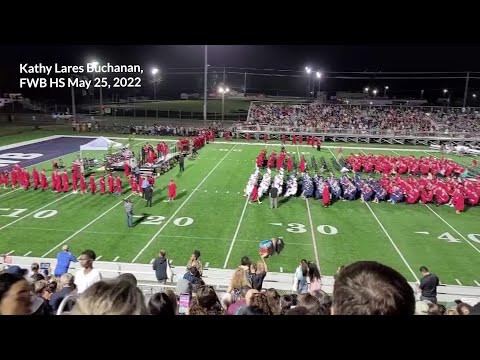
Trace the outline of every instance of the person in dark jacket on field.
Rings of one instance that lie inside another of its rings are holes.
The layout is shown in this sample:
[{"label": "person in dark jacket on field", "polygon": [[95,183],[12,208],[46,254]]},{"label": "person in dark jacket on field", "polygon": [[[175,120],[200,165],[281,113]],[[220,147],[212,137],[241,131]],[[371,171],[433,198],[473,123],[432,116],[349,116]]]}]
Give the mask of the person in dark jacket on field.
[{"label": "person in dark jacket on field", "polygon": [[168,262],[167,264],[166,254],[165,250],[161,250],[158,257],[154,260],[153,265],[153,270],[155,270],[156,277],[160,284],[166,284],[168,278],[167,274],[167,270]]}]

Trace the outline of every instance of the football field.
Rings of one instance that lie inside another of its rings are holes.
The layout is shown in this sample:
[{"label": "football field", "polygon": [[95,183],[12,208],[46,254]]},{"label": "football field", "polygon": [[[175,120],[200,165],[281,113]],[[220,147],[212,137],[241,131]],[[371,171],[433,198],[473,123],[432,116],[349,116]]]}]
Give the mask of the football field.
[{"label": "football field", "polygon": [[[286,243],[284,253],[267,259],[269,270],[277,272],[293,272],[302,258],[319,263],[322,275],[333,275],[339,266],[359,260],[375,260],[396,268],[410,281],[418,280],[420,266],[425,265],[440,277],[442,283],[480,286],[480,207],[470,208],[459,216],[449,206],[363,203],[359,201],[340,201],[327,208],[321,207],[321,200],[297,198],[279,199],[279,208],[271,211],[267,197],[262,204],[249,204],[243,193],[247,180],[255,168],[255,159],[265,144],[227,143],[218,141],[200,149],[197,159],[185,161],[185,172],[179,174],[178,167],[156,179],[153,202],[153,207],[145,207],[145,200],[131,193],[127,181],[123,180],[123,194],[119,196],[45,192],[29,190],[0,189],[0,253],[38,257],[53,257],[63,244],[68,244],[75,255],[86,249],[93,249],[102,261],[150,263],[157,256],[160,249],[165,249],[169,258],[176,264],[186,263],[193,250],[200,249],[204,266],[212,268],[235,268],[243,255],[258,259],[258,242],[272,237],[283,236]],[[398,145],[386,147],[358,145],[342,145],[345,157],[352,152],[357,153],[426,156],[432,152],[427,148],[406,149]],[[330,168],[339,144],[327,144],[320,152],[305,146],[286,146],[288,152],[297,157],[304,153],[309,165],[311,155],[318,159],[323,156]],[[122,200],[127,197],[133,200],[136,227],[128,229]],[[174,202],[166,202],[167,194],[166,186],[171,178],[175,179],[177,186],[177,197]],[[79,154],[69,148],[56,147],[66,165]],[[29,167],[51,171],[51,156],[46,162],[33,164]],[[144,142],[156,144],[155,138],[135,140],[135,153]],[[448,156],[456,161],[467,165],[471,159]],[[277,145],[268,145],[268,154],[274,149],[279,152],[281,146]],[[84,155],[100,158],[102,154],[89,153]],[[13,147],[2,152],[19,152]]]}]

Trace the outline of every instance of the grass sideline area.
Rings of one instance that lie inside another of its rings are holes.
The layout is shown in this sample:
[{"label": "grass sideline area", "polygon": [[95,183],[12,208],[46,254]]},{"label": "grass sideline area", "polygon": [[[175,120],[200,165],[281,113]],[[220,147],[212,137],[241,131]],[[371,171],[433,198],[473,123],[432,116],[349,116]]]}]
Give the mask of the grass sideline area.
[{"label": "grass sideline area", "polygon": [[[478,286],[480,270],[480,245],[479,208],[470,208],[463,214],[457,216],[452,208],[446,207],[381,203],[365,205],[359,202],[338,202],[328,208],[322,208],[320,201],[297,198],[281,199],[278,210],[269,210],[268,198],[261,204],[249,204],[242,195],[249,176],[253,171],[255,158],[264,144],[224,143],[217,142],[204,147],[196,160],[186,160],[185,173],[179,173],[177,168],[157,179],[153,207],[146,209],[144,200],[137,196],[131,196],[127,182],[123,183],[123,196],[66,194],[5,189],[0,189],[1,212],[0,219],[0,253],[12,252],[16,255],[51,257],[67,242],[75,253],[87,248],[93,248],[102,261],[150,263],[162,248],[175,263],[185,263],[194,249],[201,249],[203,263],[212,268],[235,268],[244,254],[258,260],[258,242],[273,236],[284,236],[287,245],[283,253],[268,260],[269,270],[277,272],[293,272],[302,258],[320,262],[322,275],[333,275],[339,266],[358,260],[376,260],[398,269],[409,281],[417,280],[419,267],[424,264],[440,276],[442,283]],[[287,145],[287,151],[297,155],[303,153],[307,158],[323,156],[329,165],[337,152],[335,143],[333,148],[326,148],[319,153],[313,148]],[[122,199],[129,196],[133,200],[136,225],[132,230],[127,228]],[[175,179],[178,187],[178,198],[172,203],[165,202],[168,193],[163,189],[171,178]],[[345,157],[351,152],[395,155],[389,147],[379,150],[370,150],[364,145],[357,144],[362,150],[346,150],[343,144]],[[427,155],[424,150],[412,149],[408,153],[419,157]],[[21,135],[14,135],[7,140],[12,143],[26,140]],[[78,153],[62,155],[65,164],[71,161]],[[135,139],[134,150],[138,150],[145,140]],[[51,169],[51,160],[35,167]],[[272,145],[275,150],[280,151],[280,145]],[[98,153],[85,155],[99,157]]]}]

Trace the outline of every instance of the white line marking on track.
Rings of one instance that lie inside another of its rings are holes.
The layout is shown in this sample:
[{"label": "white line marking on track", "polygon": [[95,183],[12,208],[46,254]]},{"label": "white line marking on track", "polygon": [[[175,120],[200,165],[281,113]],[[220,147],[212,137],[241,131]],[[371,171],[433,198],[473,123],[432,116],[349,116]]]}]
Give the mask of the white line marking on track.
[{"label": "white line marking on track", "polygon": [[480,283],[478,281],[474,280],[474,282],[476,285],[480,287]]},{"label": "white line marking on track", "polygon": [[5,254],[8,255],[9,255],[15,252],[15,250],[13,250],[11,251]]},{"label": "white line marking on track", "polygon": [[[41,257],[45,257],[60,246],[67,242],[68,241],[73,238],[84,230],[104,216],[119,205],[123,203],[123,200],[114,205],[87,224],[70,236],[52,248]],[[128,198],[130,197],[134,194],[132,193],[125,198]]]},{"label": "white line marking on track", "polygon": [[28,252],[23,255],[23,256],[27,256],[33,252],[31,251]]},{"label": "white line marking on track", "polygon": [[[311,214],[308,198],[306,199],[305,199],[310,226],[312,239],[314,250],[315,258],[317,266],[321,274],[321,267],[318,254],[316,240],[314,228],[312,219]],[[298,147],[297,148],[297,152],[300,159],[300,153]]]},{"label": "white line marking on track", "polygon": [[454,280],[456,281],[458,285],[462,285],[462,283],[457,279]]},{"label": "white line marking on track", "polygon": [[43,209],[50,206],[59,201],[73,194],[74,193],[70,193],[68,194],[63,196],[41,207],[9,223],[1,227],[0,226],[0,230],[2,230],[7,227],[14,224],[15,223]]},{"label": "white line marking on track", "polygon": [[425,206],[432,212],[441,220],[454,231],[464,240],[480,254],[480,250],[474,245],[466,238],[459,232],[454,228],[447,222],[438,214],[427,204]]},{"label": "white line marking on track", "polygon": [[232,240],[231,243],[230,247],[225,260],[223,268],[225,269],[227,267],[228,261],[232,252],[233,247],[239,232],[241,224],[247,208],[249,202],[249,198],[248,196],[245,202],[244,207],[238,222],[237,227]]},{"label": "white line marking on track", "polygon": [[8,192],[4,194],[0,195],[0,198],[4,196],[10,195],[9,194],[17,191],[23,188],[20,187],[18,188],[17,188]]},{"label": "white line marking on track", "polygon": [[[140,256],[151,244],[156,238],[170,222],[183,207],[190,199],[196,192],[192,192],[164,224],[153,236],[135,257],[132,261],[132,263],[136,261]],[[202,185],[216,169],[224,160],[234,149],[236,146],[235,144],[225,155],[210,171],[198,185],[195,190],[198,190]]]},{"label": "white line marking on track", "polygon": [[113,261],[116,262],[119,258],[119,256],[115,257]]},{"label": "white line marking on track", "polygon": [[373,211],[368,203],[369,202],[365,202],[366,205],[387,237],[401,258],[405,264],[416,280],[419,283],[419,279],[413,270],[404,257],[397,246],[376,215]]},{"label": "white line marking on track", "polygon": [[209,264],[209,262],[206,262],[205,264],[205,268],[208,268]]},{"label": "white line marking on track", "polygon": [[97,257],[96,260],[96,261],[100,260],[103,256],[101,255]]}]

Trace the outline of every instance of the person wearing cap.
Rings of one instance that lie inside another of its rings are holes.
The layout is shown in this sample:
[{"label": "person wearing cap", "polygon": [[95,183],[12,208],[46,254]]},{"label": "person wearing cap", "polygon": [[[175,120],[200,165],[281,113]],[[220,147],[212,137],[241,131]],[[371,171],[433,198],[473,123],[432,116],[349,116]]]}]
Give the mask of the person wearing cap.
[{"label": "person wearing cap", "polygon": [[30,289],[27,281],[24,277],[28,272],[28,270],[19,268],[18,266],[12,266],[0,275],[0,315],[29,315],[31,311]]},{"label": "person wearing cap", "polygon": [[54,272],[55,277],[59,277],[64,274],[67,273],[70,265],[70,262],[74,262],[74,263],[78,262],[77,258],[70,253],[68,245],[63,245],[62,250],[62,251],[57,254],[57,263]]}]

